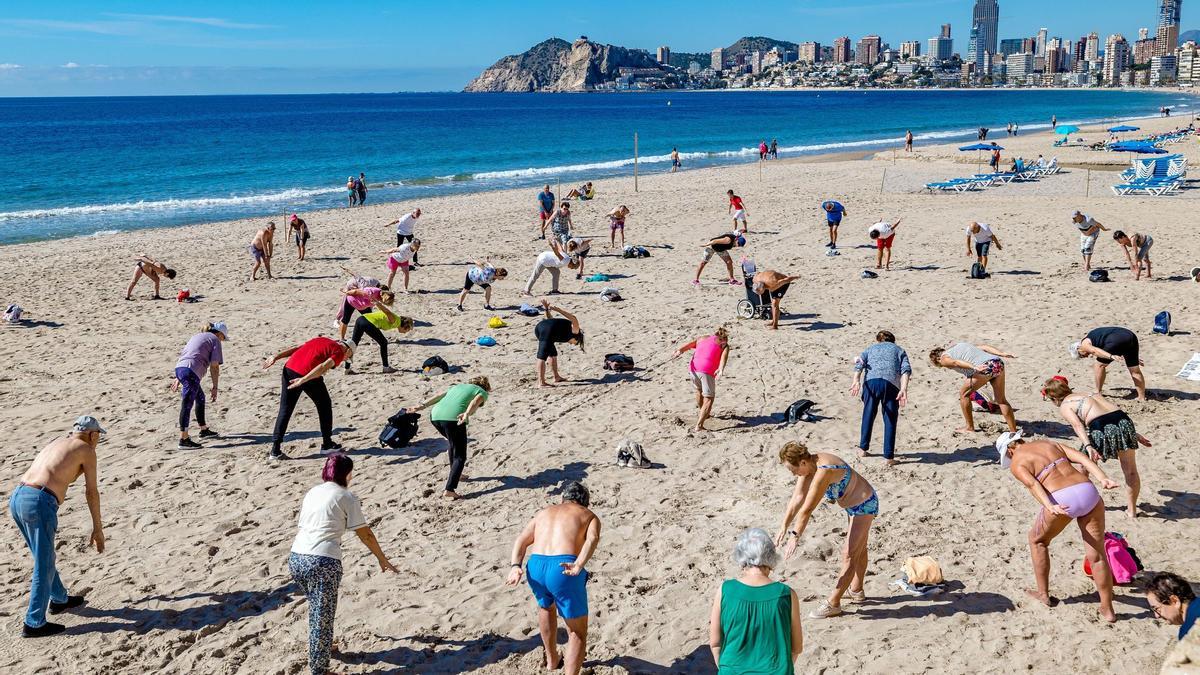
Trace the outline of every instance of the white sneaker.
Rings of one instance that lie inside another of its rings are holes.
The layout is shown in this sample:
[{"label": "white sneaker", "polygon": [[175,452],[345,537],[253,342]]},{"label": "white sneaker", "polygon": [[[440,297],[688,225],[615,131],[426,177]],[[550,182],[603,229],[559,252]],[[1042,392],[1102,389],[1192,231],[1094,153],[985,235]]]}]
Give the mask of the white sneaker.
[{"label": "white sneaker", "polygon": [[865,589],[856,593],[852,591],[846,591],[843,596],[843,601],[848,603],[855,604],[863,602],[866,598]]},{"label": "white sneaker", "polygon": [[839,607],[832,607],[827,601],[823,601],[818,607],[809,613],[808,618],[819,619],[835,617],[841,615],[844,611]]}]

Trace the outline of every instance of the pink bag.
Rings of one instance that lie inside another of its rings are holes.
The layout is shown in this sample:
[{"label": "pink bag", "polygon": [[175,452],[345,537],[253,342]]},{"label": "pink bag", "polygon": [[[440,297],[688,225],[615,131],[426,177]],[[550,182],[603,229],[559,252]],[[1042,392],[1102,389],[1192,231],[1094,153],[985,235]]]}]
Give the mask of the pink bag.
[{"label": "pink bag", "polygon": [[[1115,583],[1120,584],[1126,584],[1133,580],[1136,574],[1143,569],[1136,557],[1129,548],[1127,542],[1121,534],[1112,532],[1106,532],[1104,542],[1105,552]],[[1085,559],[1083,563],[1084,572],[1090,577],[1092,573],[1090,563]]]}]

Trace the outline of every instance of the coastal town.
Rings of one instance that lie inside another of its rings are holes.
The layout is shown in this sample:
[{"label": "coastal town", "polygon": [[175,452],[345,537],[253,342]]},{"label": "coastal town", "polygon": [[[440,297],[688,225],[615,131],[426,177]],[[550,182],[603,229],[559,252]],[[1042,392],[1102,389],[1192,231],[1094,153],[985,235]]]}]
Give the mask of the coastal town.
[{"label": "coastal town", "polygon": [[[889,43],[881,35],[839,36],[830,45],[815,41],[791,42],[764,37],[747,37],[705,53],[675,53],[669,45],[659,46],[652,55],[647,51],[595,44],[584,35],[571,44],[561,40],[547,41],[524,55],[504,58],[467,87],[467,91],[614,91],[683,89],[858,88],[1180,87],[1191,88],[1200,78],[1200,31],[1180,32],[1181,0],[1159,0],[1156,28],[1137,28],[1136,39],[1121,33],[1104,35],[1094,32],[1075,38],[1054,35],[1045,27],[1033,35],[1000,39],[1000,9],[998,0],[975,0],[967,39],[963,42],[950,23],[941,24],[932,37]],[[557,77],[532,69],[523,70],[530,54],[538,49],[557,51],[561,60],[580,63],[580,77]],[[489,79],[489,73],[507,68],[520,71]],[[619,50],[615,60],[609,50]]]}]

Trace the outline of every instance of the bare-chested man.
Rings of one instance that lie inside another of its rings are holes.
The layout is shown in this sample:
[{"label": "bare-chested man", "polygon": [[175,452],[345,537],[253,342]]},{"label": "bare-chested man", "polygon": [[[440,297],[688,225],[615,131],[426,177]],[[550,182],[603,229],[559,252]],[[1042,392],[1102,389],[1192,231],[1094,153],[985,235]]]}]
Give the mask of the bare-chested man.
[{"label": "bare-chested man", "polygon": [[261,266],[265,267],[267,278],[273,278],[270,269],[270,261],[273,256],[273,250],[274,236],[276,227],[274,222],[268,222],[267,227],[258,231],[252,243],[248,249],[255,261],[251,276],[251,281],[257,280],[257,272]]},{"label": "bare-chested man", "polygon": [[144,276],[150,279],[154,285],[154,299],[162,299],[160,293],[160,284],[161,276],[165,276],[169,279],[175,279],[176,271],[157,261],[145,255],[140,255],[136,261],[134,275],[127,289],[126,300],[132,300],[131,294],[138,281]]},{"label": "bare-chested man", "polygon": [[75,421],[71,434],[52,442],[39,453],[12,494],[9,503],[10,512],[32,553],[34,560],[30,601],[23,627],[23,637],[42,637],[57,634],[65,630],[65,625],[47,622],[45,613],[57,614],[84,604],[83,596],[69,596],[56,569],[55,539],[57,532],[57,513],[70,485],[82,474],[85,478],[85,494],[92,521],[92,530],[89,541],[100,554],[105,550],[105,537],[102,529],[97,474],[96,446],[105,431],[93,416],[82,416]]},{"label": "bare-chested man", "polygon": [[781,298],[785,295],[791,283],[800,277],[788,275],[772,270],[764,270],[756,273],[752,279],[752,291],[760,295],[769,291],[771,306],[772,317],[771,329],[778,329],[780,311],[779,310]]},{"label": "bare-chested man", "polygon": [[[512,565],[506,583],[511,586],[519,585],[522,574],[522,562],[528,550],[527,579],[539,607],[539,628],[545,652],[545,663],[548,670],[564,667],[566,675],[579,675],[585,655],[588,623],[587,572],[584,568],[599,543],[601,525],[597,516],[589,510],[590,492],[580,483],[571,480],[562,487],[562,503],[542,509],[524,528],[514,543],[511,557]],[[565,657],[560,656],[557,643],[557,618],[561,614],[569,631]]]}]

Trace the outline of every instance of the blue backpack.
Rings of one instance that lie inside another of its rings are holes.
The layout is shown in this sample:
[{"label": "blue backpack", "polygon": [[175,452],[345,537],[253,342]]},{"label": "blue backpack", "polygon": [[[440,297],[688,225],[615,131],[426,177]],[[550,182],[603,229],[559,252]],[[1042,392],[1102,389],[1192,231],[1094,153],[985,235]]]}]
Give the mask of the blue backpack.
[{"label": "blue backpack", "polygon": [[1171,314],[1167,311],[1163,311],[1155,316],[1153,332],[1169,336],[1170,332]]}]

